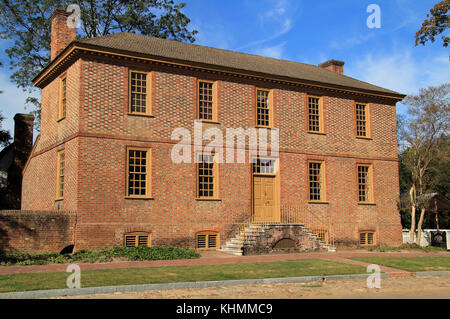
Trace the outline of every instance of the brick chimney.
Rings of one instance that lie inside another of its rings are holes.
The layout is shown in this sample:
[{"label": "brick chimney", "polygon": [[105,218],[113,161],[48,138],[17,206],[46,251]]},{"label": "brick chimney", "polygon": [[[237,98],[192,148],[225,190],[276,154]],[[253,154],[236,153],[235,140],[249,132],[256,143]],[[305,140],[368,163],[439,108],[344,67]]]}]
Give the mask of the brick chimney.
[{"label": "brick chimney", "polygon": [[330,60],[317,65],[320,67],[334,72],[342,75],[343,74],[343,70],[344,62],[342,61],[334,60]]},{"label": "brick chimney", "polygon": [[67,13],[63,8],[56,8],[52,14],[50,18],[51,22],[51,61],[68,46],[72,41],[76,40],[76,28],[70,28],[67,24],[67,20],[71,13]]},{"label": "brick chimney", "polygon": [[14,141],[12,145],[13,151],[13,159],[8,171],[7,186],[3,199],[3,208],[12,209],[21,209],[22,174],[24,168],[32,150],[33,140],[33,132],[34,116],[30,114],[16,114],[14,117],[15,124],[14,133]]}]

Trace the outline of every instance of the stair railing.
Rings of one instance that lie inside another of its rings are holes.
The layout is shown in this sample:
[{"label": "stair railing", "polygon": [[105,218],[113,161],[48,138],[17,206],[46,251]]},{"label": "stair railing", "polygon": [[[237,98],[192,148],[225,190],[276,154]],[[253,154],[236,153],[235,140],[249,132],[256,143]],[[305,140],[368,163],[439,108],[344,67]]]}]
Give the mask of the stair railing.
[{"label": "stair railing", "polygon": [[320,240],[334,248],[335,238],[332,227],[332,224],[328,216],[324,219],[318,216],[314,213],[298,206],[284,205],[277,207],[280,214],[276,219],[270,211],[268,215],[261,214],[258,216],[252,216],[246,221],[242,223],[236,224],[235,233],[237,234],[241,234],[243,242],[247,242],[253,239],[253,234],[270,225],[283,224],[287,224],[302,225],[308,228]]}]

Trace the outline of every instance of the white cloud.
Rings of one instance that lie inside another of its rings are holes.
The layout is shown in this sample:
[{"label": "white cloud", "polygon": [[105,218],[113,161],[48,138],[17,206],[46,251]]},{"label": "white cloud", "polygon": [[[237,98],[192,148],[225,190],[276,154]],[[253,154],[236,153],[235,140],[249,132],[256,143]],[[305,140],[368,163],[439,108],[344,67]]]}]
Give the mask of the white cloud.
[{"label": "white cloud", "polygon": [[382,54],[367,54],[360,59],[349,64],[346,70],[346,74],[361,80],[406,94],[416,94],[420,88],[438,85],[449,82],[450,67],[450,63],[447,56],[443,55],[430,56],[425,56],[420,59],[412,55],[410,49],[405,49],[401,51],[396,51],[392,53],[386,52]]},{"label": "white cloud", "polygon": [[283,42],[283,43],[273,46],[261,48],[257,49],[253,51],[254,54],[269,57],[280,59],[284,58],[283,57],[284,49],[286,42]]},{"label": "white cloud", "polygon": [[[248,48],[256,47],[268,42],[276,39],[287,33],[292,29],[293,25],[292,19],[291,15],[296,11],[290,8],[291,4],[284,0],[277,0],[274,5],[268,7],[263,11],[258,13],[258,17],[261,25],[261,30],[265,30],[266,28],[270,28],[270,30],[280,30],[271,34],[265,31],[262,31],[258,33],[270,34],[270,35],[262,39],[257,40],[243,45],[235,49],[235,50],[239,51]],[[258,6],[261,4],[258,2]],[[272,4],[274,2],[269,2]]]},{"label": "white cloud", "polygon": [[331,41],[330,46],[333,49],[339,49],[352,47],[358,45],[364,44],[375,36],[374,32],[370,33],[369,33],[358,36],[348,37],[343,37],[340,39]]}]

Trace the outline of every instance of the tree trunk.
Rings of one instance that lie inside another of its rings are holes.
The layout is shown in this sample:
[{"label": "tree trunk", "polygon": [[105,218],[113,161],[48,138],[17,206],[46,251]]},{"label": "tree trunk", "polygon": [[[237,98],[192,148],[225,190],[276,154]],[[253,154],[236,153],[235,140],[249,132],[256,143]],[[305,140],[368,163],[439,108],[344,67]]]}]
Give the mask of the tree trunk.
[{"label": "tree trunk", "polygon": [[435,217],[437,232],[439,232],[439,216],[438,216],[439,214],[437,202],[437,198],[436,197],[434,201],[435,207],[435,215],[436,213]]},{"label": "tree trunk", "polygon": [[416,240],[416,244],[419,245],[420,245],[420,241],[422,229],[422,226],[426,209],[424,208],[426,207],[422,207],[420,217],[417,228],[418,231]]},{"label": "tree trunk", "polygon": [[414,184],[413,184],[410,190],[411,208],[411,221],[410,236],[409,243],[414,243],[415,225],[415,215],[416,211],[415,200],[415,188]]}]

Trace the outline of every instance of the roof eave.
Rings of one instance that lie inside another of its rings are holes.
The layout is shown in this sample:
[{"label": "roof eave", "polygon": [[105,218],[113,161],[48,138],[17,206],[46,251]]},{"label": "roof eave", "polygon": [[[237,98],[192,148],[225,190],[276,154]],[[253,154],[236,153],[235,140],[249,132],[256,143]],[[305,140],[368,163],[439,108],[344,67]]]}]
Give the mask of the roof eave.
[{"label": "roof eave", "polygon": [[116,55],[124,54],[138,58],[144,58],[161,61],[168,63],[175,63],[182,64],[188,67],[198,67],[220,71],[250,75],[251,76],[257,76],[265,78],[269,78],[312,86],[323,87],[350,92],[360,93],[368,95],[387,98],[399,101],[403,100],[407,96],[400,93],[390,93],[363,89],[326,83],[281,76],[270,74],[251,71],[242,69],[238,69],[189,61],[172,59],[166,57],[150,55],[133,51],[122,50],[91,44],[73,41],[52,61],[33,79],[33,84],[38,87],[41,82],[45,79],[46,74],[56,66],[61,63],[76,49],[89,50],[93,50]]}]

